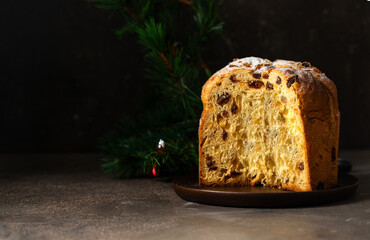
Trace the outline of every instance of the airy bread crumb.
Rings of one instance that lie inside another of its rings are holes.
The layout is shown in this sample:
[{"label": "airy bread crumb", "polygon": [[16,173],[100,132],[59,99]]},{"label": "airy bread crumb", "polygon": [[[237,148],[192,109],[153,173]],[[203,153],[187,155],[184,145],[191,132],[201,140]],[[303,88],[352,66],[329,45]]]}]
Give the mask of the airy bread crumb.
[{"label": "airy bread crumb", "polygon": [[272,62],[268,60],[254,57],[249,58],[237,59],[211,77],[203,87],[202,93],[203,111],[199,128],[199,185],[204,186],[247,186],[262,185],[296,191],[309,191],[329,188],[337,183],[337,157],[339,133],[339,114],[335,84],[316,68],[307,62],[298,62],[279,60]]}]

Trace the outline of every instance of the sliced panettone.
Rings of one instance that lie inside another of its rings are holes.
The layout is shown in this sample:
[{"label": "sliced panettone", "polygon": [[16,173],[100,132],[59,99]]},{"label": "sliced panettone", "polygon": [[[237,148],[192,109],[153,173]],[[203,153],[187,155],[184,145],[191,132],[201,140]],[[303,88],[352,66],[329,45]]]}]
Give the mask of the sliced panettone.
[{"label": "sliced panettone", "polygon": [[296,191],[309,191],[329,188],[337,183],[337,158],[339,131],[339,115],[336,88],[333,82],[317,69],[306,62],[298,62],[279,60],[272,62],[268,60],[254,57],[235,60],[212,76],[203,87],[202,93],[203,111],[199,128],[199,182],[201,186],[253,186],[257,184]]}]

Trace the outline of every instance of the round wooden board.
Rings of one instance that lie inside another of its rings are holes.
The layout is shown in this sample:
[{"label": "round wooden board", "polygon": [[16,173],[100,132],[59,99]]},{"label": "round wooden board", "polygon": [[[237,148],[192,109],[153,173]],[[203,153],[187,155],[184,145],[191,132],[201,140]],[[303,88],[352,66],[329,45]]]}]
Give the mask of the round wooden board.
[{"label": "round wooden board", "polygon": [[173,186],[174,190],[178,196],[185,200],[204,204],[237,207],[287,207],[310,206],[332,203],[342,201],[348,198],[354,194],[359,184],[358,179],[350,174],[340,173],[338,177],[338,183],[335,187],[325,190],[319,190],[308,192],[295,192],[278,189],[263,187],[199,187],[198,182],[198,178],[195,176],[178,177],[173,180]]}]

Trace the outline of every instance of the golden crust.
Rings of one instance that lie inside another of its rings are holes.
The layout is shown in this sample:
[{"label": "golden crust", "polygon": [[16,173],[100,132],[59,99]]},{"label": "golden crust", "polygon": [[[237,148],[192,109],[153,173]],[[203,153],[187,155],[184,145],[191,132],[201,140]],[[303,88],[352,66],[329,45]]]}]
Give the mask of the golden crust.
[{"label": "golden crust", "polygon": [[[278,74],[285,85],[292,77],[297,76],[296,84],[291,85],[299,101],[299,107],[301,115],[300,124],[304,132],[304,143],[305,161],[308,185],[303,186],[292,183],[284,183],[278,186],[271,185],[271,186],[296,191],[309,191],[324,188],[329,188],[336,184],[337,180],[337,157],[339,137],[339,121],[340,115],[337,100],[337,91],[334,83],[316,68],[305,62],[297,62],[281,60],[276,60],[272,62],[266,59],[252,57],[240,59],[235,60],[224,68],[215,73],[203,86],[201,97],[203,104],[203,110],[199,127],[199,177],[200,185],[204,185],[202,179],[205,169],[201,166],[204,166],[205,158],[202,154],[202,148],[206,126],[204,124],[208,115],[209,107],[208,97],[213,89],[224,79],[240,71],[245,71],[262,74],[266,73],[271,74]],[[249,182],[244,179],[240,179],[230,184],[226,184],[222,182],[215,183],[215,185],[255,185],[253,181]]]}]

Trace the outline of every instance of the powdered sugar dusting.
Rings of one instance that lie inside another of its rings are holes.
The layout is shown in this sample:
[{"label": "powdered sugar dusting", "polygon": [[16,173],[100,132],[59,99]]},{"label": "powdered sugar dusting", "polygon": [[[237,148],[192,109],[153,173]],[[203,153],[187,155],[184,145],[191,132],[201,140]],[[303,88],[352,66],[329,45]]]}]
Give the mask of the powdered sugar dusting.
[{"label": "powdered sugar dusting", "polygon": [[238,68],[251,69],[251,70],[259,72],[266,71],[266,66],[270,66],[272,63],[272,62],[266,59],[264,59],[256,57],[245,57],[247,58],[237,59],[236,59],[232,62],[228,64],[228,65],[224,68],[230,70],[234,68]]},{"label": "powdered sugar dusting", "polygon": [[249,62],[252,66],[256,66],[260,64],[271,64],[271,62],[269,60],[256,57],[246,57],[248,58],[243,58],[242,61],[245,60],[243,61]]},{"label": "powdered sugar dusting", "polygon": [[301,63],[300,62],[296,62],[287,60],[284,60],[278,59],[274,61],[273,64],[276,67],[289,67],[294,68],[296,69],[300,67]]},{"label": "powdered sugar dusting", "polygon": [[214,74],[214,76],[221,75],[233,70],[240,69],[244,69],[252,73],[256,74],[260,74],[269,73],[273,70],[277,70],[285,74],[289,74],[290,75],[295,74],[299,74],[302,72],[309,72],[316,77],[320,77],[325,74],[322,73],[316,68],[312,66],[308,62],[304,62],[304,63],[287,60],[278,59],[272,62],[270,60],[257,57],[247,57],[239,59],[235,59],[222,69]]}]

